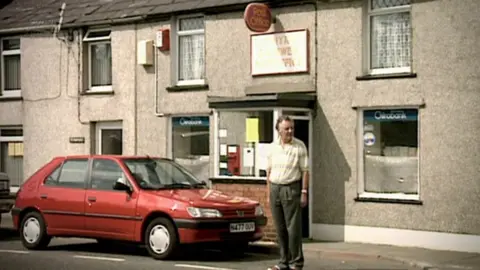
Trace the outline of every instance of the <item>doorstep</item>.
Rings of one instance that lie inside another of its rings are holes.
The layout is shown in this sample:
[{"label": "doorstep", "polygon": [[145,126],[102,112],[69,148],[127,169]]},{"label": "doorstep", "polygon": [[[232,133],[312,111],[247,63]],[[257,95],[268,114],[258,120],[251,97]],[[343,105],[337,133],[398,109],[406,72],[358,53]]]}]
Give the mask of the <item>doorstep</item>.
[{"label": "doorstep", "polygon": [[[444,269],[471,270],[480,269],[480,253],[473,253],[425,249],[421,248],[405,247],[357,243],[333,242],[320,242],[305,240],[303,246],[304,253],[313,253],[318,254],[322,257],[360,257],[372,259],[381,258],[403,263],[415,267],[426,270]],[[274,242],[257,241],[250,244],[250,251],[259,253],[278,254],[278,245]]]}]

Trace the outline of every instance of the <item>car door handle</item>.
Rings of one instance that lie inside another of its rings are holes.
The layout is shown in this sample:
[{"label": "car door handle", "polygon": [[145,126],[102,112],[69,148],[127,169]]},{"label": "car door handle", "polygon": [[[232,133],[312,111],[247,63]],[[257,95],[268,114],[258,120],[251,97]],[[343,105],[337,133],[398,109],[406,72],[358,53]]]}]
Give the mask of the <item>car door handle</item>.
[{"label": "car door handle", "polygon": [[42,199],[46,199],[48,197],[47,194],[41,194],[40,197]]},{"label": "car door handle", "polygon": [[96,201],[96,197],[88,197],[88,201],[91,202],[95,202]]}]

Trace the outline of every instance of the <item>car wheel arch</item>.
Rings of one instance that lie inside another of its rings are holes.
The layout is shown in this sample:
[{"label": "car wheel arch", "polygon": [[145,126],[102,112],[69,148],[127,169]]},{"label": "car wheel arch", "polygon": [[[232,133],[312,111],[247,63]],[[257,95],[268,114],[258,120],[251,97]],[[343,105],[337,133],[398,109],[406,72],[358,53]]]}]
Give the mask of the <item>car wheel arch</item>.
[{"label": "car wheel arch", "polygon": [[141,237],[141,242],[143,243],[145,240],[145,233],[150,222],[157,218],[162,217],[168,219],[173,225],[178,236],[178,229],[174,221],[171,216],[164,212],[159,211],[155,211],[150,213],[144,218],[143,224],[142,222]]},{"label": "car wheel arch", "polygon": [[[31,207],[27,207],[21,210],[19,214],[19,226],[21,226],[21,224],[20,224],[26,215],[31,212],[37,212],[43,216],[43,213],[38,209],[34,207],[30,206]],[[45,224],[47,227],[47,224],[45,220]]]}]

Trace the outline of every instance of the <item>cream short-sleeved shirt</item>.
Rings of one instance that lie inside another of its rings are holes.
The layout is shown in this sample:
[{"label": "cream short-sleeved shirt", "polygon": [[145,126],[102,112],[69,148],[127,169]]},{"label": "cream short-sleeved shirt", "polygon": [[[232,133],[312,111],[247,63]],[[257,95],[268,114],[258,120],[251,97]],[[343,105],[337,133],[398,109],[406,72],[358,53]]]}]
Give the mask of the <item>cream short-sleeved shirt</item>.
[{"label": "cream short-sleeved shirt", "polygon": [[304,143],[300,139],[293,138],[290,143],[282,145],[280,139],[278,139],[271,143],[267,157],[267,170],[270,170],[270,176],[269,178],[270,182],[277,184],[288,184],[301,179],[303,172],[308,171],[308,152]]}]

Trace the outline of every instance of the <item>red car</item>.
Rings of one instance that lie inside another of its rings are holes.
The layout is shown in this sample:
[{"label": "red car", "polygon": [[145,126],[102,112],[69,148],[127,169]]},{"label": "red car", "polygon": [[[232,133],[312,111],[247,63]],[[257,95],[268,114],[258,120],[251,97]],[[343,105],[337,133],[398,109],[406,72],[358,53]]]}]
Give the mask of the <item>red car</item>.
[{"label": "red car", "polygon": [[29,249],[38,249],[45,248],[53,237],[72,237],[93,238],[99,241],[120,240],[145,244],[150,255],[156,259],[167,259],[176,251],[180,244],[212,242],[223,243],[236,247],[246,247],[249,242],[263,238],[263,227],[268,223],[263,210],[258,202],[245,198],[232,196],[207,188],[205,182],[197,180],[191,173],[170,159],[133,156],[85,155],[80,156],[56,157],[32,175],[22,186],[18,192],[14,207],[11,211],[15,228],[19,230],[23,245]]}]

